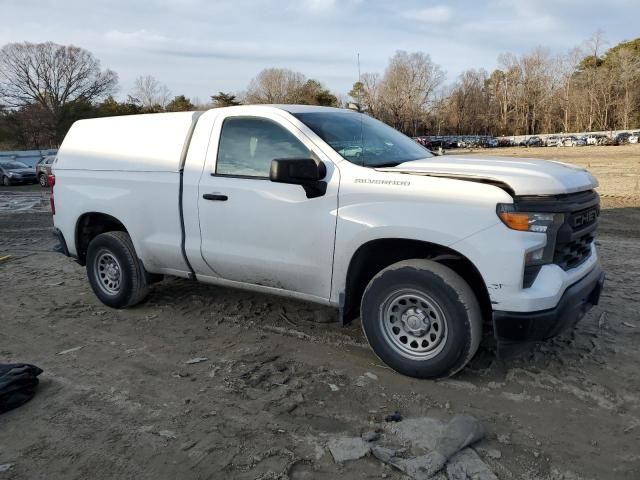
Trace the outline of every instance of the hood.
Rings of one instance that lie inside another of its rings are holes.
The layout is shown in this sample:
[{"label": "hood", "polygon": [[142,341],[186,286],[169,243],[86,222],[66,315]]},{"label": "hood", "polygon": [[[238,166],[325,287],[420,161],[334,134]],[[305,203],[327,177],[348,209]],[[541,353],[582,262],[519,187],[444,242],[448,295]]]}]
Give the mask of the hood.
[{"label": "hood", "polygon": [[16,168],[14,169],[4,169],[8,172],[10,172],[20,174],[31,174],[35,173],[35,169],[31,168]]},{"label": "hood", "polygon": [[479,181],[490,183],[504,184],[510,188],[515,195],[553,195],[571,193],[592,189],[598,186],[597,179],[586,170],[563,162],[521,158],[474,156],[459,156],[443,156],[407,162],[391,168],[382,168],[377,170],[411,174],[441,176]]}]

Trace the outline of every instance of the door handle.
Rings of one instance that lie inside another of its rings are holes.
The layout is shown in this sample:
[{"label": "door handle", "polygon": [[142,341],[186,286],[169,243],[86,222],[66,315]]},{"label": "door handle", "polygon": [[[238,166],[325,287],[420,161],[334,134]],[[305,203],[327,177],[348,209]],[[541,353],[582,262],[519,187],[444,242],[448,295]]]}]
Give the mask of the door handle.
[{"label": "door handle", "polygon": [[228,200],[228,195],[206,193],[208,194],[203,194],[203,199],[215,201],[226,201]]}]

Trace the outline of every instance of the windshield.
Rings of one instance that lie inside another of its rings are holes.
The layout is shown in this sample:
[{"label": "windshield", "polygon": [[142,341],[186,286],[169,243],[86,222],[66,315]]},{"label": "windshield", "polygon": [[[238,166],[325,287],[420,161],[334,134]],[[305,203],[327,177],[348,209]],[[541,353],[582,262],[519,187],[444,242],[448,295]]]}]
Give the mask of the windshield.
[{"label": "windshield", "polygon": [[26,164],[19,162],[0,162],[0,166],[2,166],[2,168],[9,169],[20,169],[29,168]]},{"label": "windshield", "polygon": [[294,116],[300,120],[319,136],[345,159],[353,163],[367,167],[392,167],[404,162],[433,157],[430,152],[413,140],[387,125],[364,114],[348,111],[343,112],[323,112],[295,113]]}]

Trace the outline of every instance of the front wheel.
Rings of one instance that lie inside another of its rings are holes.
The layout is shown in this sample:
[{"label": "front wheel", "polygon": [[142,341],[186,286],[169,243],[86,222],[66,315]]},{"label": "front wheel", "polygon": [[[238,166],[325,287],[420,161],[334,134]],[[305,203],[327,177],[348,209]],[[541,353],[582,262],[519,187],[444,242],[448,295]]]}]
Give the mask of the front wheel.
[{"label": "front wheel", "polygon": [[362,298],[361,315],[363,330],[372,348],[381,360],[400,373],[417,378],[432,378],[452,376],[463,368],[476,352],[480,343],[482,330],[482,317],[477,299],[470,287],[459,275],[444,265],[429,260],[415,259],[396,263],[379,272],[369,283]]},{"label": "front wheel", "polygon": [[95,294],[106,305],[115,308],[123,308],[132,306],[142,301],[148,293],[148,286],[144,269],[139,261],[130,237],[126,232],[114,231],[98,235],[89,243],[86,261],[88,279]]},{"label": "front wheel", "polygon": [[2,179],[2,184],[5,186],[11,186],[11,181],[8,176],[3,176]]}]

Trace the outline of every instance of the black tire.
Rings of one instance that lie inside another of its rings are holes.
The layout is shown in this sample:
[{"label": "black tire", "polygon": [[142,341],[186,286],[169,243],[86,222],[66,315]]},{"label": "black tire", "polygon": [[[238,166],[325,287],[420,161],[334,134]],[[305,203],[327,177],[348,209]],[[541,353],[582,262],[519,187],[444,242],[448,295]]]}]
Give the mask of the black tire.
[{"label": "black tire", "polygon": [[44,174],[40,174],[38,178],[38,183],[44,188],[48,186],[48,179],[46,175]]},{"label": "black tire", "polygon": [[130,237],[126,232],[114,231],[101,234],[95,237],[89,244],[87,252],[86,265],[88,278],[94,292],[101,302],[108,306],[115,308],[123,308],[130,307],[144,300],[148,293],[148,286],[144,269],[139,261]]},{"label": "black tire", "polygon": [[2,184],[5,186],[10,186],[12,185],[11,181],[8,176],[3,176],[2,179]]},{"label": "black tire", "polygon": [[396,263],[379,272],[370,282],[364,292],[361,305],[362,327],[369,343],[376,354],[382,361],[398,372],[415,378],[434,378],[451,376],[463,369],[475,354],[479,346],[482,334],[482,316],[478,301],[468,284],[450,268],[436,262],[420,259],[414,259]]}]

